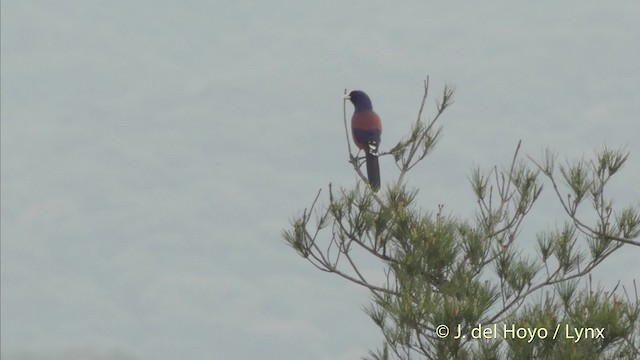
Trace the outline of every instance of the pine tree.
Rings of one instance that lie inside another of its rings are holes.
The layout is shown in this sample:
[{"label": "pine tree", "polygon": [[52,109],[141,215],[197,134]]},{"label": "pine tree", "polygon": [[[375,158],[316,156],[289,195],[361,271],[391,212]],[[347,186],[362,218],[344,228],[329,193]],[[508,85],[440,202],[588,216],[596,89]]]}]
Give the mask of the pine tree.
[{"label": "pine tree", "polygon": [[[364,309],[385,337],[382,347],[368,354],[371,359],[640,359],[640,303],[636,286],[606,288],[592,283],[590,272],[605,261],[614,261],[615,253],[623,250],[640,252],[640,212],[638,207],[616,208],[612,200],[605,196],[605,189],[610,180],[626,163],[629,153],[605,148],[596,152],[594,159],[558,164],[556,155],[548,150],[542,160],[521,157],[519,142],[510,165],[503,170],[474,170],[469,178],[478,206],[474,220],[464,220],[445,215],[443,205],[434,206],[435,213],[426,212],[416,204],[417,190],[406,188],[405,179],[413,168],[431,152],[443,132],[437,121],[453,101],[454,89],[446,85],[431,120],[422,120],[429,91],[428,78],[418,116],[408,137],[380,156],[392,156],[400,170],[397,182],[376,193],[366,185],[366,178],[360,168],[361,160],[350,154],[350,161],[361,180],[353,189],[334,190],[329,184],[327,205],[320,206],[320,190],[312,204],[283,231],[283,237],[299,254],[321,270],[335,274],[370,291],[371,303]],[[543,191],[544,179],[566,213],[566,221],[560,228],[538,232],[535,252],[523,247],[522,225]],[[371,264],[373,258],[383,270],[381,280],[369,279],[362,270],[363,263]],[[591,211],[595,221],[586,220],[586,211]]]}]

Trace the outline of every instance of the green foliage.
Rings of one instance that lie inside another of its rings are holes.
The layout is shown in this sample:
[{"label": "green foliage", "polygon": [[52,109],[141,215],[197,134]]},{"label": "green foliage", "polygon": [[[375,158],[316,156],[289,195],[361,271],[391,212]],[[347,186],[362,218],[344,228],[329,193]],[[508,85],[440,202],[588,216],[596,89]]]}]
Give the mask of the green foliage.
[{"label": "green foliage", "polygon": [[[319,191],[311,206],[291,221],[291,227],[283,231],[283,237],[299,254],[321,270],[335,274],[370,290],[371,302],[364,310],[384,336],[382,348],[369,352],[369,359],[575,359],[640,359],[640,304],[636,289],[592,287],[590,272],[624,246],[629,251],[639,251],[640,212],[636,206],[618,209],[605,195],[606,186],[627,160],[629,154],[604,148],[591,160],[580,160],[557,166],[557,156],[548,150],[542,161],[519,159],[519,145],[508,168],[485,171],[475,169],[469,179],[479,207],[472,222],[444,215],[440,204],[435,213],[423,211],[416,203],[417,190],[407,188],[403,181],[406,174],[430,152],[442,133],[435,123],[452,101],[453,89],[447,86],[436,106],[436,115],[426,123],[421,119],[428,93],[428,81],[418,118],[407,138],[382,155],[392,156],[401,172],[397,182],[377,194],[361,182],[353,189],[328,190],[328,205],[318,206]],[[547,181],[568,216],[561,228],[539,231],[533,252],[523,247],[522,225],[543,191],[543,178]],[[363,273],[362,266],[377,263],[383,269],[378,277]],[[350,154],[354,170],[364,179],[358,160]],[[444,336],[439,332],[444,324],[450,332]]]}]

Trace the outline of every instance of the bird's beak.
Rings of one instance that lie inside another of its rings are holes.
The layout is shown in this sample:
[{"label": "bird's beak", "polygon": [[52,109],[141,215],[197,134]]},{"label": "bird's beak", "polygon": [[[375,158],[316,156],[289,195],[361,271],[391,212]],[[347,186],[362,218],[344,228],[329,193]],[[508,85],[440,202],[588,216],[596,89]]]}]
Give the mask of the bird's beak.
[{"label": "bird's beak", "polygon": [[346,93],[343,97],[343,99],[348,100],[350,99],[350,96],[347,94]]}]

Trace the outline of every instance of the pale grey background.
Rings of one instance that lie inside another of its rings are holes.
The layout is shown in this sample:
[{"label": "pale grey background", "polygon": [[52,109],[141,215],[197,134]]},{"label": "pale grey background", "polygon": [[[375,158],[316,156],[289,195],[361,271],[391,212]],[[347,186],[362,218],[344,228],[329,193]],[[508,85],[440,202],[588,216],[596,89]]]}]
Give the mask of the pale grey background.
[{"label": "pale grey background", "polygon": [[[430,74],[435,94],[446,82],[457,85],[456,104],[446,113],[444,137],[433,155],[410,176],[410,185],[421,187],[420,204],[429,210],[444,202],[448,213],[465,217],[473,213],[474,203],[466,178],[473,165],[507,164],[519,139],[523,139],[523,154],[537,156],[546,145],[569,157],[589,155],[596,146],[626,147],[633,155],[611,190],[620,205],[637,204],[640,198],[640,90],[640,5],[639,1],[501,2],[459,2],[413,1],[400,3],[364,1],[16,1],[2,0],[2,162],[1,343],[3,359],[356,359],[380,343],[380,335],[360,308],[369,300],[366,292],[314,269],[284,244],[279,234],[292,215],[309,205],[317,189],[332,182],[337,186],[352,186],[355,177],[347,162],[340,97],[344,88],[367,90],[384,122],[383,147],[387,149],[406,133],[417,112],[423,79]],[[637,247],[608,261],[595,275],[605,286],[639,277]],[[561,223],[553,197],[543,198],[527,230],[531,231]],[[398,173],[389,158],[382,160],[383,181]]]}]

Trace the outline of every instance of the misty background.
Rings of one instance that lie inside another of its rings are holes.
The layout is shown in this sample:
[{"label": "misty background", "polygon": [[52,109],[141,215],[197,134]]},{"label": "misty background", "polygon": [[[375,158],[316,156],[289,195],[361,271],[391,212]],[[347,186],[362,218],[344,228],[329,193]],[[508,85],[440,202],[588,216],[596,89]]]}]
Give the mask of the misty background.
[{"label": "misty background", "polygon": [[[355,359],[381,344],[382,336],[361,308],[370,301],[367,292],[334,276],[317,271],[283,242],[280,234],[292,216],[311,204],[319,187],[352,187],[357,177],[349,165],[342,120],[343,89],[366,90],[383,122],[382,150],[388,150],[407,134],[418,112],[424,78],[431,76],[430,112],[444,84],[456,85],[455,103],[443,114],[444,136],[432,154],[408,176],[409,186],[420,188],[420,206],[433,210],[443,203],[447,214],[471,219],[476,205],[467,178],[473,167],[507,166],[520,139],[523,154],[539,158],[546,146],[559,152],[561,160],[590,156],[597,147],[625,148],[632,155],[609,189],[618,206],[637,205],[640,200],[640,67],[640,3],[587,1],[518,3],[499,1],[481,4],[422,1],[395,3],[363,1],[142,1],[129,2],[4,0],[1,6],[1,349],[5,360],[90,359]],[[619,278],[626,287],[639,277],[637,247],[612,255],[594,274],[594,279],[611,289]],[[525,248],[535,242],[534,234],[565,221],[548,186],[525,227],[532,235],[520,237]],[[389,157],[381,159],[383,186],[399,173]]]}]

